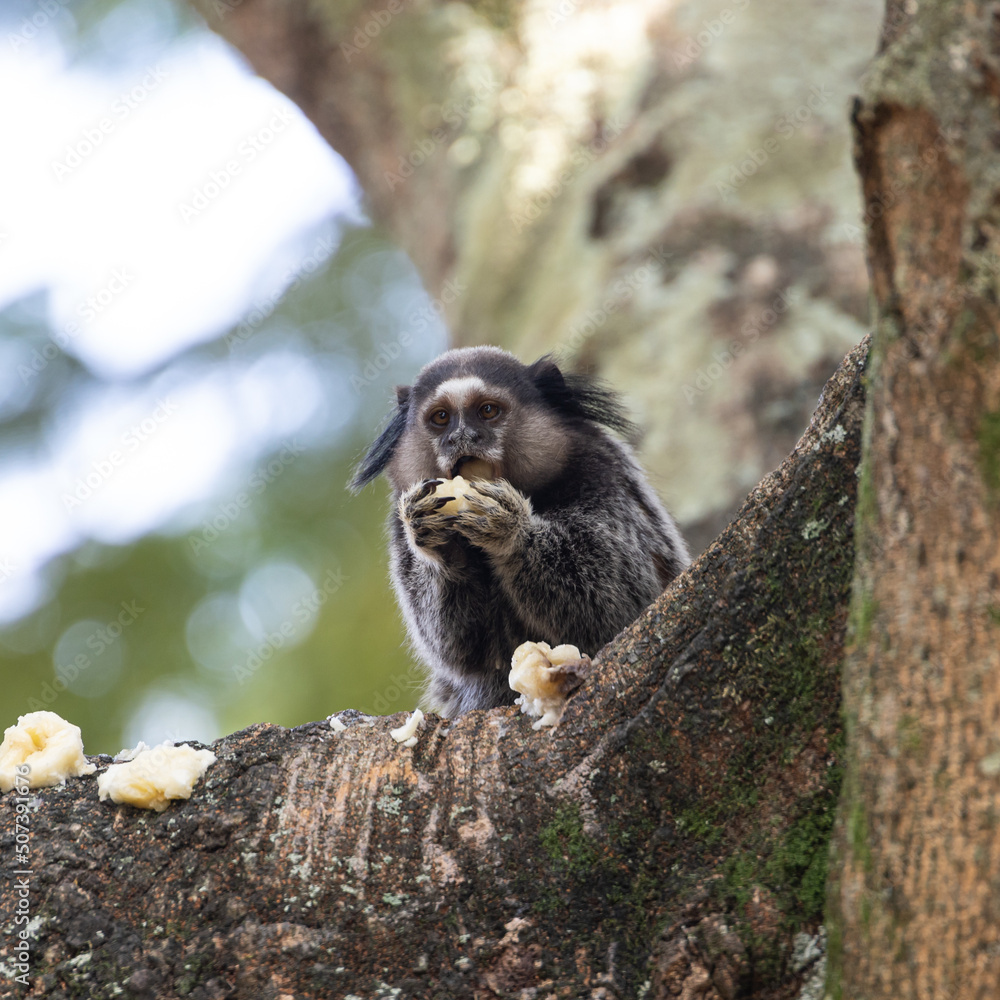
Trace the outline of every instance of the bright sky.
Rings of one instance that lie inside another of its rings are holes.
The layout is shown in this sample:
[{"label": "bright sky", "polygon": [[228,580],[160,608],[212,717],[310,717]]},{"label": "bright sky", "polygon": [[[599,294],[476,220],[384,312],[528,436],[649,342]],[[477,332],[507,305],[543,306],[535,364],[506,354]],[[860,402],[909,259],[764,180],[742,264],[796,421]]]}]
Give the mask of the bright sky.
[{"label": "bright sky", "polygon": [[[111,384],[65,405],[49,437],[49,454],[8,458],[0,472],[0,624],[18,618],[44,599],[51,584],[41,571],[51,558],[90,537],[112,543],[128,541],[163,523],[191,502],[210,496],[226,474],[255,453],[314,427],[318,407],[341,406],[324,414],[324,427],[344,425],[352,415],[355,395],[347,390],[348,373],[312,371],[293,350],[237,355],[227,370],[166,367],[150,386],[138,390],[125,381],[156,370],[186,346],[217,336],[257,305],[269,306],[296,276],[313,270],[336,249],[337,216],[359,219],[350,172],[293,104],[250,73],[222,41],[207,32],[193,33],[162,50],[163,20],[173,17],[168,3],[146,0],[119,7],[100,28],[111,51],[128,51],[130,63],[116,72],[70,63],[58,39],[71,11],[55,4],[51,18],[19,30],[17,21],[0,25],[0,119],[4,124],[4,155],[0,156],[0,310],[29,293],[46,289],[55,340],[36,355],[8,339],[0,347],[0,407],[26,397],[59,347]],[[329,393],[330,379],[344,379],[345,392]]]}]

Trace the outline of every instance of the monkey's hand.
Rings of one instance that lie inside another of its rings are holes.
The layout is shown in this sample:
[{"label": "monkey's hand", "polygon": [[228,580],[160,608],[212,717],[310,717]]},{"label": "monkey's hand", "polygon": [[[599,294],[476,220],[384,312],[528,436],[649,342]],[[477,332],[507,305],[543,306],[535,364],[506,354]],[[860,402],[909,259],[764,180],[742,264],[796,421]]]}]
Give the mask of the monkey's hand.
[{"label": "monkey's hand", "polygon": [[412,548],[420,555],[435,560],[439,558],[435,550],[441,548],[454,536],[453,515],[440,512],[441,508],[454,497],[435,495],[435,490],[443,480],[431,479],[416,484],[403,493],[398,502],[398,512]]},{"label": "monkey's hand", "polygon": [[472,481],[465,495],[465,507],[453,516],[453,527],[472,544],[482,549],[490,555],[504,557],[519,545],[532,516],[530,501],[505,479],[491,481],[479,480]]}]

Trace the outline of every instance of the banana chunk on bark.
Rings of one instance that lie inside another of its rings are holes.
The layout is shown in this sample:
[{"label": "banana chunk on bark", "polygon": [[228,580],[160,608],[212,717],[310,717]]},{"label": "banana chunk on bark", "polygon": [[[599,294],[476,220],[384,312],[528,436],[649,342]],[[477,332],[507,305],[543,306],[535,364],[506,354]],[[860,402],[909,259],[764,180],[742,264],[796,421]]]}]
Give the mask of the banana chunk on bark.
[{"label": "banana chunk on bark", "polygon": [[125,763],[113,764],[97,779],[100,799],[163,812],[172,800],[190,798],[195,785],[216,760],[216,754],[206,749],[197,750],[186,745],[162,744],[156,747],[143,749]]},{"label": "banana chunk on bark", "polygon": [[0,791],[9,791],[17,784],[22,787],[25,779],[29,788],[47,787],[65,782],[68,777],[94,773],[97,767],[87,761],[83,753],[81,729],[53,712],[41,710],[20,716],[17,725],[6,728],[0,750]]},{"label": "banana chunk on bark", "polygon": [[551,647],[545,642],[525,642],[516,649],[512,657],[512,666],[509,678],[509,686],[520,694],[514,703],[520,706],[522,712],[538,719],[532,725],[533,729],[557,726],[561,718],[569,695],[579,687],[590,671],[591,659],[570,643]]},{"label": "banana chunk on bark", "polygon": [[417,731],[425,726],[424,713],[418,707],[402,726],[390,731],[390,735],[394,741],[401,744],[405,747],[414,747],[418,741]]}]

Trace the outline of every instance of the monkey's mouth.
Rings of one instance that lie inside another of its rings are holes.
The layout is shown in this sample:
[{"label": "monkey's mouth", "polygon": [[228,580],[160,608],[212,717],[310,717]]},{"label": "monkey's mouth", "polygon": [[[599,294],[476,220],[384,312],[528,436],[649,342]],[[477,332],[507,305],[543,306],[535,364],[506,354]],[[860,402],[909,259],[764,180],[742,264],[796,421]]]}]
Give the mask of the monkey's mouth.
[{"label": "monkey's mouth", "polygon": [[451,477],[459,476],[471,480],[492,480],[497,478],[497,469],[493,464],[483,459],[473,456],[463,456],[454,465],[451,472]]}]

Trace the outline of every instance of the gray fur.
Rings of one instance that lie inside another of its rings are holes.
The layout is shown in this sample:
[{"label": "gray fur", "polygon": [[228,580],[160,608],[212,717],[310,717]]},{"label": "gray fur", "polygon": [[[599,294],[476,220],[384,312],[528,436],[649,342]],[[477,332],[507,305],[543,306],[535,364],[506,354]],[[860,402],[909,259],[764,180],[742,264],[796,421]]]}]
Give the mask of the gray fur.
[{"label": "gray fur", "polygon": [[[412,388],[397,390],[397,412],[360,467],[351,486],[358,488],[384,470],[393,484],[395,505],[390,520],[391,578],[416,651],[429,669],[428,703],[448,716],[514,702],[507,681],[513,650],[526,640],[573,644],[592,656],[640,613],[689,562],[686,546],[673,520],[649,486],[630,449],[599,425],[631,428],[612,393],[577,376],[565,379],[548,358],[527,367],[497,347],[450,350],[422,370]],[[454,515],[442,513],[435,480],[452,477],[461,458],[471,456],[491,462],[499,478],[478,482],[467,496],[471,507]],[[478,413],[484,401],[500,406],[500,415],[488,421]],[[442,428],[430,418],[441,409],[450,415]]]}]

